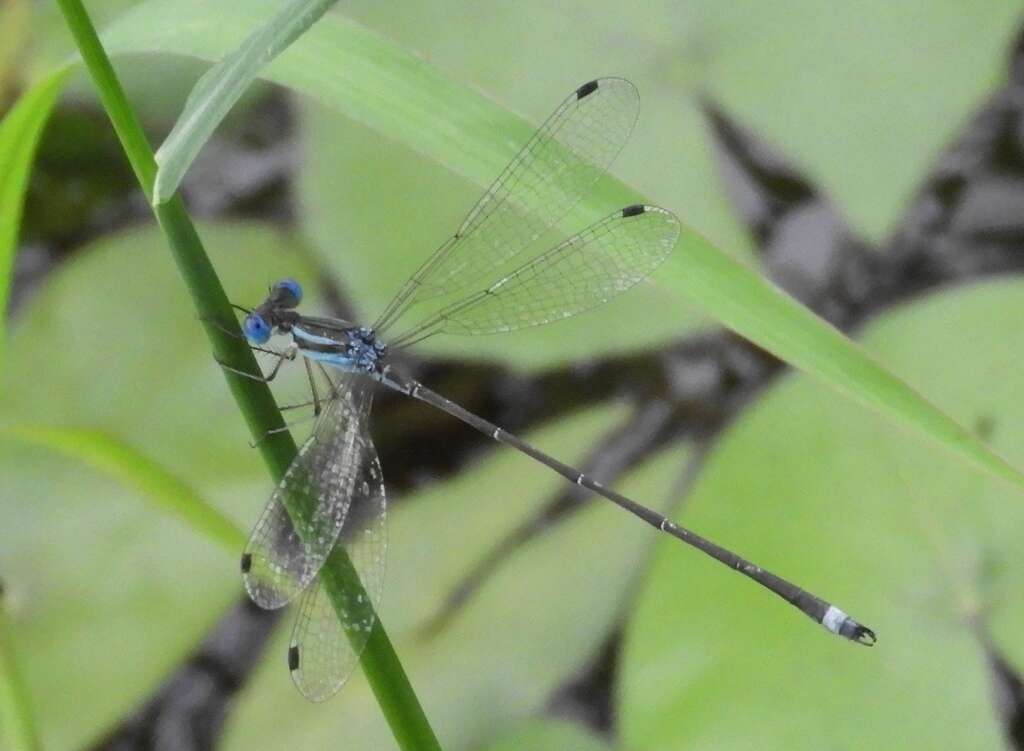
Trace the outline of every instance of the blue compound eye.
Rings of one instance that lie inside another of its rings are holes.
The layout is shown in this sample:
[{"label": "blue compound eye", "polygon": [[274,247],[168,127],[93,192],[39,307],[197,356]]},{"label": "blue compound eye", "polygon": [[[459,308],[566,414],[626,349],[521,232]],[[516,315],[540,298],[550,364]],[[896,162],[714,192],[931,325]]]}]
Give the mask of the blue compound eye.
[{"label": "blue compound eye", "polygon": [[245,335],[250,342],[254,344],[261,344],[265,343],[269,340],[271,333],[271,328],[263,318],[263,317],[256,313],[250,313],[245,318],[243,324],[243,330]]},{"label": "blue compound eye", "polygon": [[301,302],[302,296],[302,288],[298,282],[291,278],[287,278],[277,282],[274,286],[274,290],[278,297],[277,303],[281,306],[287,308],[294,308]]}]

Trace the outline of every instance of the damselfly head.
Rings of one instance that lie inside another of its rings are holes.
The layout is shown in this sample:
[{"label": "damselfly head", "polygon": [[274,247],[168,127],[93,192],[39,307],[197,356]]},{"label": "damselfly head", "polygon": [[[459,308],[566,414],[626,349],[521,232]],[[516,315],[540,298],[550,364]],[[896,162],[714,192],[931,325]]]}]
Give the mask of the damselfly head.
[{"label": "damselfly head", "polygon": [[256,312],[251,312],[245,316],[243,323],[243,332],[250,343],[258,345],[266,343],[269,339],[272,333],[272,326],[265,320],[263,316]]},{"label": "damselfly head", "polygon": [[302,288],[298,282],[290,278],[286,278],[281,280],[274,284],[270,291],[269,302],[276,307],[287,308],[294,308],[298,306],[302,298]]}]

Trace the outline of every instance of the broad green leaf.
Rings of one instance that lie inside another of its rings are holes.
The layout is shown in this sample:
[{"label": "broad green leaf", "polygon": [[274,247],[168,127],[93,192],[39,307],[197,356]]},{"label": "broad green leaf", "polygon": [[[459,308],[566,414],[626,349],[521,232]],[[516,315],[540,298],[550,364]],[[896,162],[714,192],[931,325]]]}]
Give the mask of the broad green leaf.
[{"label": "broad green leaf", "polygon": [[[0,444],[0,572],[7,586],[7,606],[30,696],[47,698],[35,706],[46,748],[84,748],[127,713],[180,663],[229,604],[243,594],[237,570],[238,543],[227,553],[228,521],[244,529],[254,523],[272,487],[234,404],[185,295],[170,293],[181,285],[161,234],[152,226],[110,236],[78,252],[51,274],[21,310],[10,335],[12,357],[1,377],[0,410],[6,425],[15,422],[54,426],[39,439],[58,439],[65,449],[88,453],[101,474],[43,448],[31,447],[5,436]],[[243,304],[262,298],[268,284],[287,273],[309,274],[295,239],[262,225],[242,224],[199,228],[232,297]],[[194,492],[219,512],[217,542],[174,519]],[[118,443],[67,445],[82,429],[119,437]],[[177,503],[177,511],[164,512],[141,500],[139,491],[147,489]],[[281,384],[283,401],[302,393],[302,379]],[[140,465],[137,454],[152,458],[162,469]],[[187,481],[187,489],[169,479],[168,475]]]},{"label": "broad green leaf", "polygon": [[[169,294],[179,283],[163,237],[152,227],[117,234],[72,257],[26,306],[10,343],[16,353],[1,376],[0,407],[6,419],[28,423],[86,427],[108,433],[188,482],[202,494],[208,483],[251,472],[254,480],[266,482],[240,413],[226,394],[219,366],[213,360],[195,312],[184,294]],[[242,305],[256,305],[272,282],[287,275],[311,276],[299,241],[262,225],[242,224],[199,228],[231,300]],[[285,374],[281,402],[302,401],[304,376],[298,368]],[[311,307],[318,305],[315,285],[306,285]],[[64,397],[56,408],[54,395]]]},{"label": "broad green leaf", "polygon": [[[5,438],[0,444],[0,471],[4,478],[0,504],[6,523],[0,527],[0,569],[4,573],[11,630],[18,634],[19,654],[29,695],[33,697],[44,748],[80,748],[90,745],[112,724],[135,708],[140,698],[156,689],[165,675],[190,653],[216,618],[241,592],[237,575],[237,555],[228,555],[218,546],[141,502],[137,492],[43,449],[29,448]],[[222,503],[227,496],[236,509],[242,505],[241,484],[210,491]],[[258,503],[259,484],[251,483],[247,495]]]},{"label": "broad green leaf", "polygon": [[156,505],[161,511],[180,518],[195,532],[205,535],[233,555],[245,545],[246,535],[230,520],[196,493],[187,483],[167,471],[160,465],[124,443],[101,431],[77,428],[68,428],[34,424],[0,425],[0,436],[6,436],[22,442],[47,448],[99,470]]},{"label": "broad green leaf", "polygon": [[[701,114],[692,104],[695,91],[710,94],[802,168],[834,199],[856,230],[880,241],[895,226],[934,158],[974,110],[1005,77],[1024,5],[1020,1],[984,0],[967,3],[906,0],[896,3],[822,3],[818,0],[758,1],[650,0],[640,12],[624,13],[622,3],[605,0],[588,1],[585,11],[544,0],[469,6],[462,0],[405,0],[400,10],[375,0],[348,0],[342,11],[481,91],[498,93],[512,109],[539,119],[552,92],[598,75],[621,75],[640,85],[643,116],[616,173],[654,202],[665,204],[719,247],[733,254],[749,244],[723,191]],[[965,29],[971,30],[971,45],[960,44]],[[921,85],[925,81],[942,81],[942,86]]]},{"label": "broad green leaf", "polygon": [[[681,569],[679,551],[662,543],[626,633],[621,676],[619,715],[624,746],[638,751],[700,748],[817,749],[823,748],[1004,749],[985,644],[990,643],[1018,672],[1024,665],[1024,551],[1018,541],[1024,515],[1018,495],[1005,485],[943,460],[937,451],[907,440],[870,412],[836,398],[812,379],[792,375],[779,384],[723,437],[686,506],[685,522],[829,599],[877,630],[879,643],[870,651],[835,639],[781,603],[701,560]],[[954,417],[965,423],[989,426],[994,444],[1014,460],[1024,461],[1024,409],[1016,377],[1024,350],[1020,321],[1024,283],[1006,280],[937,295],[888,314],[866,330],[864,346],[916,381],[931,397],[954,406]]]},{"label": "broad green leaf", "polygon": [[189,96],[184,109],[170,134],[156,153],[158,168],[153,194],[153,204],[165,202],[176,192],[184,175],[204,145],[227,114],[266,65],[307,30],[334,4],[337,0],[292,0],[247,37],[238,48],[234,49],[214,66],[199,80]]},{"label": "broad green leaf", "polygon": [[[26,187],[31,164],[42,128],[67,77],[67,72],[56,72],[26,92],[0,123],[0,310],[6,310],[11,281],[13,258],[17,243]],[[0,323],[0,365],[3,361],[4,339],[4,326]]]}]

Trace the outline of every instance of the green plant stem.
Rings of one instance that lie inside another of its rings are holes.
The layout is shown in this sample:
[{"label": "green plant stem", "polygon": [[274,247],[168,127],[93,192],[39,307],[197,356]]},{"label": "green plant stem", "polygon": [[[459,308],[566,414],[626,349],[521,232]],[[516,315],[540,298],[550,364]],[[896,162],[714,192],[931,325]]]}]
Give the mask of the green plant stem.
[{"label": "green plant stem", "polygon": [[0,727],[12,751],[38,751],[41,747],[33,718],[27,690],[13,655],[13,650],[8,634],[6,619],[2,599],[2,583],[0,583]]},{"label": "green plant stem", "polygon": [[[179,196],[153,208],[166,237],[218,361],[243,372],[257,372],[258,366],[250,349],[242,340],[226,333],[239,328],[222,286]],[[115,74],[81,0],[57,0],[105,108],[148,201],[151,197],[156,168],[153,152]],[[378,617],[362,657],[362,667],[401,749],[441,749],[384,629]],[[266,384],[226,372],[227,381],[275,482],[280,480],[296,454],[296,447]],[[361,585],[351,579],[354,570],[342,550],[336,550],[328,560],[328,579],[354,588]],[[333,585],[327,588],[337,609],[342,610],[339,590]],[[287,508],[293,518],[306,516],[308,508]]]}]

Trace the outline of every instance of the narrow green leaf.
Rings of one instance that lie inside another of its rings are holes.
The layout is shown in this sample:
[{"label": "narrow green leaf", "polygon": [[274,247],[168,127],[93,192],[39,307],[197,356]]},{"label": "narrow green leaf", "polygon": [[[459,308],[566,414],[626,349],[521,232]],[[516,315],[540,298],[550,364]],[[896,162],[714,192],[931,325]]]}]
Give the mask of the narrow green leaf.
[{"label": "narrow green leaf", "polygon": [[1020,487],[1024,487],[1024,475],[899,377],[888,371],[858,345],[752,270],[728,257],[692,230],[684,230],[678,249],[670,261],[671,269],[662,276],[668,285],[696,303],[722,323],[787,362],[919,434],[940,444],[962,460]]},{"label": "narrow green leaf", "polygon": [[[469,88],[455,82],[395,44],[338,15],[330,15],[266,69],[267,78],[303,92],[371,128],[418,151],[479,185],[488,185],[533,129],[525,120]],[[828,384],[952,450],[962,460],[1024,487],[1024,476],[906,383],[888,372],[843,335],[750,270],[739,265],[693,231],[685,231],[669,271],[658,275],[664,287],[687,297],[725,325],[793,365],[821,378]],[[105,37],[113,52],[161,52],[191,54],[209,59],[219,57],[225,44],[245,26],[245,12],[237,3],[209,8],[199,0],[148,0],[116,22]],[[580,205],[582,211],[594,218],[605,213],[612,200],[629,200],[637,193],[610,177]],[[202,20],[186,30],[172,22],[181,12]],[[268,7],[265,0],[252,0],[244,5],[248,9]]]},{"label": "narrow green leaf", "polygon": [[254,30],[237,48],[230,52],[200,79],[190,94],[183,111],[171,132],[156,154],[158,169],[153,192],[153,204],[165,202],[176,192],[186,172],[203,146],[223,119],[264,67],[315,23],[337,0],[294,0],[281,9],[269,20]]},{"label": "narrow green leaf", "polygon": [[18,424],[3,427],[0,432],[23,442],[47,448],[83,462],[135,490],[158,507],[182,520],[191,528],[223,547],[233,555],[245,545],[246,535],[227,517],[208,503],[186,483],[128,445],[99,430],[54,427],[42,425]]},{"label": "narrow green leaf", "polygon": [[[60,70],[41,81],[25,93],[0,123],[0,311],[5,310],[10,287],[14,253],[16,248],[29,171],[42,128],[68,75],[68,70]],[[0,359],[3,355],[4,327],[0,322]]]},{"label": "narrow green leaf", "polygon": [[[404,144],[480,186],[489,185],[532,133],[536,125],[452,78],[400,46],[340,14],[329,14],[262,71],[261,77],[302,92],[375,131]],[[104,31],[103,40],[110,55],[160,52],[216,60],[241,41],[252,27],[277,7],[269,0],[213,4],[200,0],[148,0],[124,15]],[[635,201],[637,192],[609,176],[581,202],[580,210],[593,220],[608,214],[609,207]],[[550,105],[554,106],[568,91],[552,91]],[[191,19],[187,26],[179,22],[182,17]]]},{"label": "narrow green leaf", "polygon": [[[182,276],[191,293],[216,357],[222,362],[251,372],[256,365],[254,356],[244,344],[226,333],[226,326],[238,325],[221,284],[181,199],[154,205],[154,212],[166,236]],[[101,100],[143,190],[151,202],[156,169],[155,158],[135,113],[130,105],[92,22],[80,0],[59,0],[60,9],[96,87]],[[440,749],[439,744],[378,617],[366,645],[362,665],[398,744],[404,749]],[[283,426],[283,419],[266,384],[235,376],[227,376],[238,406],[247,419],[273,478],[280,479],[295,456],[297,448],[287,429],[268,437],[267,432],[274,427]],[[325,567],[345,558],[345,553],[339,549],[332,554]],[[337,581],[348,582],[347,572],[339,564]],[[339,595],[333,587],[327,588],[331,597],[340,608]],[[360,583],[354,582],[348,595],[361,593]],[[288,506],[289,515],[301,514],[303,510]]]},{"label": "narrow green leaf", "polygon": [[6,738],[7,747],[14,751],[36,751],[41,748],[39,738],[33,718],[27,690],[22,675],[15,658],[12,642],[8,633],[8,627],[3,598],[3,584],[0,580],[0,727],[3,731],[0,737]]}]

